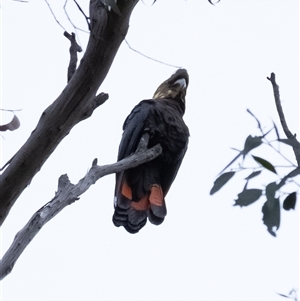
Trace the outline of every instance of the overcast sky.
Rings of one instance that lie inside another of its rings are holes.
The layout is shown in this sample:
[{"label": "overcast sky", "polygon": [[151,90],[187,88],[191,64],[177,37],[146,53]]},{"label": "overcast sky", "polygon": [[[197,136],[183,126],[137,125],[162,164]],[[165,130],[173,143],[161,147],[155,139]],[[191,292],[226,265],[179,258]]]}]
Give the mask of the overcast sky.
[{"label": "overcast sky", "polygon": [[[18,260],[12,272],[2,283],[2,296],[4,301],[103,300],[115,301],[182,300],[279,301],[284,299],[275,293],[287,294],[290,290],[299,286],[299,210],[282,212],[281,225],[275,238],[268,233],[262,222],[261,208],[265,200],[261,199],[247,208],[233,207],[234,201],[245,185],[244,178],[251,173],[251,169],[237,176],[221,190],[211,197],[209,192],[218,174],[237,153],[230,148],[242,149],[247,136],[260,134],[255,120],[246,112],[247,107],[257,116],[266,131],[271,128],[274,120],[284,138],[276,111],[271,84],[266,77],[275,72],[281,95],[284,112],[291,131],[299,135],[299,0],[222,0],[214,7],[206,0],[159,0],[152,6],[150,0],[138,3],[132,15],[127,40],[133,48],[153,58],[189,70],[190,80],[186,101],[187,106],[184,118],[191,132],[189,148],[177,177],[166,198],[168,214],[163,224],[157,227],[148,223],[136,236],[112,225],[114,182],[114,174],[99,181],[75,203],[65,209],[42,229]],[[98,91],[109,92],[109,100],[95,111],[91,117],[77,125],[61,143],[17,201],[2,228],[2,252],[6,251],[15,235],[38,209],[53,198],[59,176],[67,172],[72,183],[77,183],[91,166],[93,159],[97,158],[100,165],[115,162],[122,131],[122,124],[133,107],[142,99],[151,98],[158,85],[172,74],[176,68],[149,60],[133,51],[123,42],[105,81]],[[1,6],[2,34],[2,109],[23,109],[17,113],[22,125],[17,131],[2,133],[2,163],[6,162],[25,142],[36,125],[43,110],[57,98],[66,84],[69,55],[69,42],[44,1],[30,0],[26,3],[4,0]],[[62,26],[69,32],[75,31],[63,10],[64,1],[48,0]],[[252,151],[254,155],[263,157],[273,163],[288,165],[267,146]],[[67,10],[73,23],[80,28],[87,30],[85,20],[77,10],[73,1],[69,0]],[[267,170],[249,186],[259,188],[278,178]],[[281,146],[281,151],[295,164],[292,148]],[[80,43],[85,50],[89,34],[78,31]],[[88,15],[88,0],[81,0],[82,7]],[[297,189],[295,185],[285,189],[291,192]],[[12,117],[3,113],[3,122]],[[254,167],[255,163],[249,159],[247,166]],[[279,169],[282,177],[288,169]]]}]

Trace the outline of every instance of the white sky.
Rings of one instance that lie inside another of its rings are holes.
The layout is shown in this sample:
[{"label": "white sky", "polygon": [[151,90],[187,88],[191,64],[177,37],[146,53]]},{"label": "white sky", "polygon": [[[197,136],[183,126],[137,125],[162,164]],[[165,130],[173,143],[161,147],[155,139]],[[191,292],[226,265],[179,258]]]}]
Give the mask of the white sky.
[{"label": "white sky", "polygon": [[[246,111],[247,107],[258,117],[266,130],[276,123],[283,137],[275,107],[271,84],[266,78],[272,72],[276,72],[285,114],[291,131],[299,134],[299,0],[223,0],[214,7],[205,0],[159,0],[152,7],[150,0],[138,4],[133,14],[127,39],[132,47],[153,58],[186,68],[190,75],[185,120],[191,131],[189,148],[179,173],[166,199],[168,211],[166,220],[159,228],[148,223],[137,235],[130,235],[122,228],[117,228],[112,225],[114,180],[113,175],[101,179],[76,203],[66,208],[43,228],[18,260],[13,271],[2,283],[2,297],[4,301],[27,300],[35,301],[60,300],[123,300],[127,301],[150,300],[228,300],[232,301],[285,300],[275,292],[287,294],[292,288],[299,288],[299,228],[298,205],[295,212],[282,212],[281,226],[276,239],[268,233],[262,222],[261,208],[264,202],[264,198],[247,208],[232,207],[234,200],[245,184],[243,180],[251,171],[247,171],[234,179],[214,196],[210,196],[209,192],[217,175],[236,154],[230,147],[241,149],[248,134],[260,135],[255,121]],[[88,119],[77,125],[58,147],[16,203],[2,229],[2,252],[6,251],[17,232],[24,226],[35,211],[52,199],[57,188],[58,177],[67,172],[72,183],[77,183],[90,167],[95,157],[101,165],[115,162],[124,119],[140,100],[151,97],[158,85],[177,69],[148,60],[132,51],[123,43],[108,75],[100,90],[109,93],[110,99]],[[16,131],[3,133],[2,146],[2,163],[6,162],[26,140],[36,125],[43,110],[55,100],[66,84],[69,55],[69,41],[64,37],[62,28],[58,26],[44,1],[32,0],[27,3],[4,0],[1,6],[3,31],[2,42],[2,108],[23,110],[18,113],[22,126]],[[59,21],[70,33],[73,29],[62,10],[64,1],[49,1]],[[81,28],[86,28],[85,20],[75,9],[74,3],[70,0],[68,8],[73,22]],[[253,154],[263,157],[274,163],[279,162],[278,156],[266,147],[256,149]],[[258,188],[278,178],[265,171],[250,187]],[[294,157],[290,148],[281,146],[281,151],[295,163]],[[84,49],[89,35],[81,32],[79,37]],[[81,0],[82,7],[88,14],[88,1]],[[296,186],[288,188],[294,192]]]}]

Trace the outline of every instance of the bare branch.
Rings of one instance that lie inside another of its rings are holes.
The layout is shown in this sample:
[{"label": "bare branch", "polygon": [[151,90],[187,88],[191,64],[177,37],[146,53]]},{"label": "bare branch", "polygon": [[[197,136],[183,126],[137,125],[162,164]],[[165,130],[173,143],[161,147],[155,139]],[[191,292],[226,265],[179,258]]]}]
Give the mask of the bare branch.
[{"label": "bare branch", "polygon": [[118,0],[119,7],[122,13],[122,16],[108,10],[105,6],[99,5],[97,0],[90,0],[91,35],[87,47],[86,51],[74,75],[57,99],[47,108],[43,112],[37,125],[26,142],[15,155],[10,163],[0,176],[0,225],[4,222],[10,210],[19,196],[31,181],[34,176],[40,169],[58,145],[76,124],[89,117],[107,95],[99,98],[95,95],[106,76],[117,52],[128,31],[130,15],[139,0]]},{"label": "bare branch", "polygon": [[6,277],[12,270],[17,260],[28,245],[43,226],[63,209],[77,200],[79,200],[79,196],[89,189],[89,187],[102,177],[114,173],[121,172],[127,169],[132,168],[144,163],[152,160],[161,154],[162,150],[161,146],[159,144],[147,150],[146,144],[148,143],[149,135],[145,134],[141,139],[136,152],[132,155],[116,163],[108,165],[100,166],[97,165],[97,159],[94,160],[91,168],[85,176],[75,185],[70,183],[67,174],[60,176],[58,183],[58,189],[53,199],[36,212],[25,226],[16,235],[12,244],[4,255],[0,262],[0,280]]},{"label": "bare branch", "polygon": [[82,52],[82,48],[77,44],[76,39],[75,33],[73,33],[70,35],[66,30],[64,33],[64,36],[68,38],[70,40],[71,44],[69,51],[70,51],[70,62],[69,64],[67,77],[69,82],[72,77],[74,74],[75,73],[78,59],[77,56],[77,52]]},{"label": "bare branch", "polygon": [[287,138],[291,140],[294,146],[293,147],[298,166],[300,166],[300,144],[298,140],[296,138],[296,134],[294,135],[291,133],[288,127],[283,111],[281,104],[279,89],[279,87],[276,82],[275,75],[274,73],[271,73],[271,76],[266,78],[272,83],[274,95],[275,102],[280,121],[285,134],[286,134]]},{"label": "bare branch", "polygon": [[279,91],[279,87],[276,82],[275,79],[275,74],[273,73],[271,73],[270,79],[268,76],[267,79],[272,83],[274,94],[275,102],[281,123],[284,131],[288,139],[289,138],[293,138],[293,134],[290,131],[287,125],[283,111],[281,104],[280,96]]}]

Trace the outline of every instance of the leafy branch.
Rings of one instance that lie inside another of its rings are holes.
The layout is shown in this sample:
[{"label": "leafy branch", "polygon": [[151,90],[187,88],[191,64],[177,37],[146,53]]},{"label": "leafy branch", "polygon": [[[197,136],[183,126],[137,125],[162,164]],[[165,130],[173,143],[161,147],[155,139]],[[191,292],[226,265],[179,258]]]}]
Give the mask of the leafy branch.
[{"label": "leafy branch", "polygon": [[282,127],[288,139],[281,142],[284,142],[292,146],[294,151],[298,166],[300,166],[300,144],[298,140],[296,138],[296,134],[293,135],[289,129],[285,118],[281,104],[279,89],[279,87],[276,82],[275,74],[271,72],[271,76],[266,78],[271,81],[273,88],[275,103]]},{"label": "leafy branch", "polygon": [[[271,81],[273,87],[276,106],[283,129],[288,139],[281,139],[276,126],[274,123],[272,128],[266,132],[263,130],[259,121],[249,109],[247,111],[257,122],[261,135],[252,137],[251,134],[246,138],[243,149],[239,153],[220,173],[215,181],[210,193],[212,195],[218,191],[238,172],[251,169],[251,173],[245,178],[246,182],[243,189],[239,194],[234,206],[238,206],[243,207],[248,206],[259,200],[262,196],[265,200],[262,209],[263,217],[263,221],[266,226],[268,231],[271,235],[276,236],[275,231],[280,227],[280,199],[282,199],[282,206],[284,210],[294,209],[296,204],[297,196],[297,190],[288,194],[283,192],[282,188],[293,181],[299,191],[300,184],[294,179],[300,175],[300,144],[297,140],[295,135],[291,134],[284,116],[279,95],[279,88],[275,80],[275,75],[273,72],[270,78],[267,79]],[[275,166],[270,162],[264,158],[252,155],[250,151],[262,145],[266,145],[270,147],[280,155],[287,163],[285,167],[289,168],[289,172],[281,178],[278,172],[279,165]],[[252,188],[248,188],[248,185],[251,180],[261,175],[264,170],[277,175],[277,180],[269,183],[262,189]],[[297,161],[297,166],[286,157],[282,154],[279,148],[280,142],[292,147]],[[251,168],[243,166],[246,157],[257,165]],[[239,167],[226,172],[225,171],[241,157],[241,162],[237,165]],[[270,141],[267,137],[270,133],[275,131],[277,139]]]}]

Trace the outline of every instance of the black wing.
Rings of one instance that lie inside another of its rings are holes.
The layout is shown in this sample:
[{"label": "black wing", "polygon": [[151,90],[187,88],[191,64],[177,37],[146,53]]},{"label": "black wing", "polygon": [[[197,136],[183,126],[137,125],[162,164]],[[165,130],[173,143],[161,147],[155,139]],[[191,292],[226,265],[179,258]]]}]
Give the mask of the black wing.
[{"label": "black wing", "polygon": [[120,143],[118,155],[118,161],[124,159],[135,151],[140,140],[143,134],[145,127],[145,122],[151,109],[154,104],[154,100],[144,100],[134,107],[134,108],[130,114],[126,119],[123,126],[123,131],[122,139]]}]

